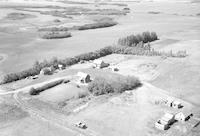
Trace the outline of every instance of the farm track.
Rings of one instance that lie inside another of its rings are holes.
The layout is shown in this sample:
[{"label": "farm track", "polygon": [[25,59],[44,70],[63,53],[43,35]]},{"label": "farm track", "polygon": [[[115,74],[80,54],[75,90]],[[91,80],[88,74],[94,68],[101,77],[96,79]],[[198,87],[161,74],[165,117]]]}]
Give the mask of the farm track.
[{"label": "farm track", "polygon": [[62,117],[65,115],[59,115],[59,113],[57,113],[54,115],[53,115],[49,113],[47,113],[43,111],[39,110],[36,108],[27,103],[20,98],[18,93],[14,93],[13,98],[14,96],[14,98],[23,110],[27,111],[31,116],[36,117],[41,120],[46,121],[57,126],[62,128],[67,131],[74,133],[77,135],[80,134],[78,135],[85,136],[100,136],[94,133],[96,132],[94,132],[90,130],[79,130],[81,129],[74,127],[76,126],[70,125],[71,124],[67,123],[66,118]]}]

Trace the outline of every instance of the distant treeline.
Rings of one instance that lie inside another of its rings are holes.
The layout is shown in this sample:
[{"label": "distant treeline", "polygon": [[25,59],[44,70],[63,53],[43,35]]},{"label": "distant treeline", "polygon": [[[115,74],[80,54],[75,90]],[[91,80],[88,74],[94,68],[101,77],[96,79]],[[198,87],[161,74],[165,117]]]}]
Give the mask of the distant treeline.
[{"label": "distant treeline", "polygon": [[117,22],[111,21],[107,22],[99,22],[91,24],[87,24],[80,26],[75,26],[71,29],[75,28],[73,29],[80,30],[84,30],[93,29],[102,28],[109,27],[117,25]]},{"label": "distant treeline", "polygon": [[41,28],[37,31],[43,32],[41,31],[54,31],[52,32],[62,31],[77,30],[82,30],[95,29],[99,28],[110,27],[118,24],[117,23],[117,22],[110,20],[106,21],[104,21],[100,22],[100,21],[96,23],[87,24],[80,26],[66,27],[60,26],[62,27],[51,27]]},{"label": "distant treeline", "polygon": [[146,43],[151,42],[159,39],[158,38],[158,37],[156,33],[154,32],[150,32],[146,31],[148,32],[143,32],[142,34],[132,35],[122,38],[121,37],[118,41],[118,44],[124,46],[135,46],[139,43],[141,42]]},{"label": "distant treeline", "polygon": [[53,27],[41,28],[38,30],[40,33],[40,37],[44,39],[54,39],[67,38],[72,36],[70,32],[67,31],[72,30],[82,30],[95,29],[109,27],[116,25],[117,25],[117,22],[115,22],[111,20],[112,21],[108,20],[110,21],[96,22],[98,23],[87,24],[80,26],[66,27],[60,26],[62,27]]},{"label": "distant treeline", "polygon": [[[49,61],[45,60],[41,62],[36,61],[32,67],[32,68],[19,72],[5,75],[1,84],[3,84],[19,80],[31,76],[38,75],[43,68],[47,67],[51,67],[54,69],[58,69],[58,64],[60,64],[66,67],[73,65],[81,61],[87,61],[96,59],[112,54],[123,54],[138,55],[153,56],[157,56],[176,57],[183,57],[187,56],[186,51],[179,51],[176,53],[171,52],[173,51],[165,52],[156,51],[151,47],[150,43],[144,44],[143,40],[138,40],[141,42],[130,42],[135,44],[133,45],[135,46],[123,46],[119,45],[115,46],[108,46],[98,50],[91,52],[85,53],[72,57],[63,59],[59,59],[55,58],[55,57],[50,60]],[[148,39],[142,33],[144,39]],[[149,42],[153,40],[151,38],[149,41],[145,41],[145,42]],[[156,39],[158,38],[153,38]],[[132,44],[127,44],[130,45]]]},{"label": "distant treeline", "polygon": [[41,39],[42,38],[45,39],[56,39],[67,38],[72,36],[70,32],[64,31],[47,31],[40,34]]}]

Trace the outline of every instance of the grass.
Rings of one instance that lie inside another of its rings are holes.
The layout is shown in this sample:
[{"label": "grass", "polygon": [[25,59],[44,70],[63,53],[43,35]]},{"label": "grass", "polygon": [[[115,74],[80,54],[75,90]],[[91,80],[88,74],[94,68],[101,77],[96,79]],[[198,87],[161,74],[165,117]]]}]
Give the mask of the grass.
[{"label": "grass", "polygon": [[19,107],[16,105],[14,100],[12,100],[12,96],[6,96],[2,102],[1,100],[0,107],[0,120],[1,124],[3,121],[4,123],[8,121],[18,120],[23,118],[29,115]]},{"label": "grass", "polygon": [[84,97],[88,94],[88,91],[86,90],[82,90],[84,89],[79,88],[76,86],[69,83],[67,84],[61,84],[46,90],[41,93],[40,92],[39,98],[42,100],[49,101],[47,102],[52,102],[61,103],[67,100],[76,99],[78,99]]}]

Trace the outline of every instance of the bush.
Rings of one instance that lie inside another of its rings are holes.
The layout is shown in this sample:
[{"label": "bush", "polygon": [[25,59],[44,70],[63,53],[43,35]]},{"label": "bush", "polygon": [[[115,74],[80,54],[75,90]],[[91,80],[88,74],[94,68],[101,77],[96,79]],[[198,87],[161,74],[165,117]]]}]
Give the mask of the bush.
[{"label": "bush", "polygon": [[32,95],[38,95],[38,91],[34,88],[32,87],[30,90],[29,94]]},{"label": "bush", "polygon": [[127,90],[131,90],[141,85],[140,81],[137,78],[133,77],[127,77],[118,75],[116,78],[112,78],[98,77],[93,80],[89,85],[88,88],[89,92],[90,92],[97,96],[100,95],[111,93],[121,93]]},{"label": "bush", "polygon": [[68,31],[70,29],[68,27],[64,27],[60,26],[62,27],[51,27],[41,28],[37,31]]},{"label": "bush", "polygon": [[66,31],[63,32],[59,31],[51,31],[49,32],[48,30],[47,32],[43,32],[40,36],[42,37],[40,38],[47,39],[55,39],[66,38],[71,37],[71,33]]},{"label": "bush", "polygon": [[118,24],[116,23],[118,22],[110,21],[102,21],[104,22],[100,22],[91,24],[86,24],[82,26],[75,26],[72,28],[79,30],[83,30],[94,29],[101,28],[110,27]]}]

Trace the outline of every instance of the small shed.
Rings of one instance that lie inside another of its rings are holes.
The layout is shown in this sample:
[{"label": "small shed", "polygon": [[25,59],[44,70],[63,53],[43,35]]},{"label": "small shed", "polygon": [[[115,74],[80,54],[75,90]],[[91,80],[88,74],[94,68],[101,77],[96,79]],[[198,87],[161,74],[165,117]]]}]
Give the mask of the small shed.
[{"label": "small shed", "polygon": [[178,112],[175,116],[175,120],[180,121],[187,121],[193,114],[191,112],[185,111],[181,111],[183,112]]},{"label": "small shed", "polygon": [[167,124],[162,124],[161,120],[159,120],[155,123],[155,127],[160,130],[165,130],[169,128],[169,125]]},{"label": "small shed", "polygon": [[162,124],[168,124],[169,125],[173,123],[174,121],[174,115],[170,113],[165,113],[163,117],[161,119]]},{"label": "small shed", "polygon": [[86,73],[80,72],[77,73],[78,79],[81,83],[89,83],[91,80],[90,75]]},{"label": "small shed", "polygon": [[173,108],[177,108],[178,109],[182,107],[181,102],[175,100],[174,102],[173,100],[172,106]]},{"label": "small shed", "polygon": [[101,68],[99,69],[106,67],[110,66],[108,65],[110,64],[106,63],[102,60],[98,59],[99,60],[95,60],[93,61],[94,65],[96,68]]}]

